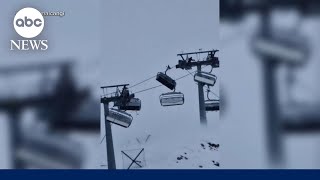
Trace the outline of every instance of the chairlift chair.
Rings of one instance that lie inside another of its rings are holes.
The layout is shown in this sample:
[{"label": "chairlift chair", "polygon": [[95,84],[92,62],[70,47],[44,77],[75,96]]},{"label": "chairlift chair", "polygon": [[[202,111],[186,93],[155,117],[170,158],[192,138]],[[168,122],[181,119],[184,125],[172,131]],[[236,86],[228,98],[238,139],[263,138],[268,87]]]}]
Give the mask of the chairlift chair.
[{"label": "chairlift chair", "polygon": [[210,73],[204,72],[199,72],[195,74],[194,77],[194,81],[199,82],[197,83],[202,83],[209,86],[214,86],[216,82],[217,77],[214,75]]},{"label": "chairlift chair", "polygon": [[158,81],[165,86],[172,90],[174,90],[176,86],[176,81],[174,80],[170,77],[164,73],[160,72],[157,75],[156,80]]},{"label": "chairlift chair", "polygon": [[207,100],[205,102],[205,110],[208,111],[219,111],[220,109],[220,100],[218,99],[210,99],[209,94],[211,91],[209,86],[208,85],[207,94]]},{"label": "chairlift chair", "polygon": [[141,109],[141,100],[137,98],[131,98],[129,102],[125,104],[123,104],[119,101],[115,102],[115,104],[114,105],[118,107],[121,110],[136,111],[140,111]]},{"label": "chairlift chair", "polygon": [[206,101],[205,102],[205,110],[208,111],[219,111],[220,104],[219,100],[208,100]]},{"label": "chairlift chair", "polygon": [[170,93],[165,93],[161,95],[160,95],[159,99],[160,97],[160,104],[163,106],[172,106],[183,105],[184,103],[184,94],[180,92],[168,92]]},{"label": "chairlift chair", "polygon": [[111,108],[109,111],[108,115],[106,116],[106,120],[110,122],[126,128],[128,128],[131,124],[133,120],[133,118],[130,114],[125,112],[125,111],[120,110]]}]

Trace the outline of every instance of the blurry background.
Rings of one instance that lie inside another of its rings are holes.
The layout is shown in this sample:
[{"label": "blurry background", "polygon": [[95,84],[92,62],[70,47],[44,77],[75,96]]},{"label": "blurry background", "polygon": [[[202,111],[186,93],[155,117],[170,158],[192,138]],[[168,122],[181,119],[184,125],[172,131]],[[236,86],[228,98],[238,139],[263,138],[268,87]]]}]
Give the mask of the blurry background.
[{"label": "blurry background", "polygon": [[[96,92],[98,85],[97,77],[99,77],[97,69],[101,60],[102,44],[101,40],[102,32],[100,26],[102,10],[98,1],[83,2],[67,1],[35,1],[31,2],[21,1],[8,2],[3,0],[0,9],[1,19],[0,52],[1,56],[0,69],[0,76],[1,82],[0,91],[1,131],[1,155],[0,168],[95,168],[99,158],[96,147],[99,142],[100,122],[99,94]],[[15,31],[12,24],[15,13],[23,7],[33,7],[42,12],[55,12],[64,11],[66,15],[62,17],[56,16],[45,16],[45,26],[43,32],[35,39],[47,39],[49,43],[49,49],[45,51],[10,51],[10,39],[17,40],[22,39]]]},{"label": "blurry background", "polygon": [[[34,1],[30,3],[23,1],[1,2],[0,13],[1,18],[0,53],[0,109],[1,155],[0,168],[105,168],[106,160],[105,142],[101,141],[105,133],[100,133],[100,120],[104,111],[100,111],[100,86],[126,83],[133,84],[164,71],[167,65],[173,66],[177,64],[179,59],[176,54],[190,51],[219,49],[219,1],[202,0],[198,1],[186,0],[164,1],[149,1],[145,0],[129,1],[110,0],[106,1],[95,0],[90,2],[80,1]],[[163,87],[135,95],[142,100],[142,110],[137,114],[131,114],[135,117],[133,123],[128,129],[112,126],[118,168],[124,168],[121,151],[145,147],[146,168],[216,168],[212,160],[219,161],[218,152],[199,150],[201,141],[219,143],[219,112],[206,113],[210,128],[207,131],[200,129],[197,86],[191,75],[178,81],[177,90],[184,93],[186,101],[184,106],[167,108],[160,107],[159,95],[170,91]],[[15,13],[23,7],[33,7],[41,11],[65,11],[65,17],[45,16],[45,28],[36,39],[48,39],[49,49],[45,51],[10,51],[10,40],[22,39],[14,30],[12,23]],[[194,160],[176,164],[177,156],[187,151]],[[129,90],[134,92],[160,84],[153,80]],[[173,69],[167,73],[175,79],[189,73],[185,71]],[[219,97],[219,69],[212,72],[218,76],[218,83],[212,90]],[[141,139],[145,139],[150,135],[149,140],[143,144]],[[104,127],[103,120],[101,126]],[[209,67],[205,70],[210,71]]]},{"label": "blurry background", "polygon": [[319,103],[319,86],[317,82],[319,75],[320,57],[318,49],[320,45],[319,26],[319,15],[320,6],[319,1],[304,1],[300,0],[282,1],[242,1],[222,0],[220,4],[220,44],[223,51],[221,55],[223,71],[222,76],[222,93],[225,100],[222,105],[223,113],[221,119],[224,123],[222,127],[221,139],[224,143],[224,150],[221,155],[226,168],[320,168],[319,155],[319,127],[320,117],[318,112],[320,108]]}]

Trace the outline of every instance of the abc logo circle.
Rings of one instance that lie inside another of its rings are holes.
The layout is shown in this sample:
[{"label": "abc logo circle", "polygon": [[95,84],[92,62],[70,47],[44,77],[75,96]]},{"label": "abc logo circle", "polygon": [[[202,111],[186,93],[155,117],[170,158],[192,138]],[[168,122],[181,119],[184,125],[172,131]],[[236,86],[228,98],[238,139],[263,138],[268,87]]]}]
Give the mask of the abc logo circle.
[{"label": "abc logo circle", "polygon": [[19,10],[15,15],[13,23],[15,31],[21,36],[25,38],[33,38],[39,35],[42,31],[44,27],[44,19],[41,13],[36,9],[29,7]]}]

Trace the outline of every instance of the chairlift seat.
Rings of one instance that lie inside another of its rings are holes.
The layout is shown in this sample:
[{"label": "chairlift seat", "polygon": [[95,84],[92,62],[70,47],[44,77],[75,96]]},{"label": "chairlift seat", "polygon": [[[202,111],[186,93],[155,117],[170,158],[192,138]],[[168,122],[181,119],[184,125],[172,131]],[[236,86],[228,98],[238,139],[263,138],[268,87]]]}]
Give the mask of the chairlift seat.
[{"label": "chairlift seat", "polygon": [[199,72],[195,74],[194,77],[194,81],[197,81],[195,82],[206,84],[204,85],[214,86],[216,82],[216,76],[210,73],[204,72]]},{"label": "chairlift seat", "polygon": [[130,114],[125,112],[121,110],[111,108],[109,111],[108,115],[106,116],[106,120],[110,122],[126,128],[128,128],[131,124],[133,120],[133,118]]},{"label": "chairlift seat", "polygon": [[220,104],[219,100],[208,100],[206,101],[205,102],[205,107],[206,111],[219,111]]},{"label": "chairlift seat", "polygon": [[171,92],[169,93],[165,93],[161,95],[160,95],[159,99],[160,97],[160,104],[163,106],[172,106],[183,105],[184,103],[184,94],[180,92]]},{"label": "chairlift seat", "polygon": [[289,132],[320,132],[320,103],[314,103],[301,102],[292,104],[288,105],[282,105],[279,112],[280,119],[283,125],[283,129]]},{"label": "chairlift seat", "polygon": [[165,74],[161,72],[160,71],[157,75],[156,80],[158,81],[165,86],[172,90],[174,90],[176,86],[176,81],[172,79],[172,78]]}]

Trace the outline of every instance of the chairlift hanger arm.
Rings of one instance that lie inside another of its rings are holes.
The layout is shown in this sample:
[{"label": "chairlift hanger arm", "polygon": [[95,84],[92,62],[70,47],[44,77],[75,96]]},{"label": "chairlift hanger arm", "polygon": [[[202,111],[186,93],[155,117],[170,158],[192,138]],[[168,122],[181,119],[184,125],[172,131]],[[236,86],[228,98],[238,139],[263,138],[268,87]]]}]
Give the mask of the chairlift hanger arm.
[{"label": "chairlift hanger arm", "polygon": [[165,75],[167,72],[167,71],[172,69],[169,64],[166,68]]},{"label": "chairlift hanger arm", "polygon": [[210,100],[214,100],[210,98],[209,95],[211,91],[209,85],[208,88],[206,92],[207,92],[207,99]]}]

